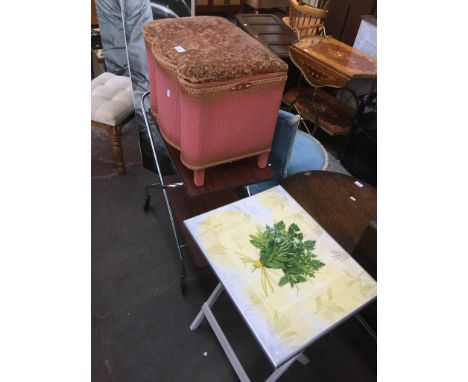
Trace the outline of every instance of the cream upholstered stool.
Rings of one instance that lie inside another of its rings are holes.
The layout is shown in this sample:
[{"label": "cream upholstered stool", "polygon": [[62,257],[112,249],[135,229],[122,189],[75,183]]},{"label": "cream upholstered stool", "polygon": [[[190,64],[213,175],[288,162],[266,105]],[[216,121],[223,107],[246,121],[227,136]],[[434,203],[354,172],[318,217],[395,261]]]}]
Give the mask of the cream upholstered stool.
[{"label": "cream upholstered stool", "polygon": [[106,72],[100,75],[91,81],[91,102],[92,106],[91,113],[91,126],[95,128],[105,129],[112,138],[112,147],[119,174],[125,174],[125,168],[121,140],[120,128],[128,122],[134,115],[134,108],[131,81],[129,77],[121,76]]}]

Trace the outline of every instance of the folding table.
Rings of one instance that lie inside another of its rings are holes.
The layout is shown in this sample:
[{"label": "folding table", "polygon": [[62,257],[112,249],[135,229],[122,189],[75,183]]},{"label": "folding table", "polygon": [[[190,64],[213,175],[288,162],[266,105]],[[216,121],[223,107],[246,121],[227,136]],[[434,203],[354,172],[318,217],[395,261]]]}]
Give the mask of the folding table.
[{"label": "folding table", "polygon": [[[302,354],[306,348],[343,321],[352,316],[376,298],[376,281],[316,222],[281,185],[268,190],[186,220],[185,225],[206,258],[220,282],[201,309],[190,328],[195,331],[205,317],[208,321],[241,381],[248,381],[249,379],[215,317],[211,308],[222,292],[226,291],[269,360],[275,370],[266,381],[276,381],[296,359],[304,365],[310,361]],[[280,286],[278,282],[282,275],[283,269],[259,267],[259,251],[250,242],[250,236],[258,233],[259,227],[271,226],[282,220],[287,227],[294,223],[298,225],[305,239],[315,241],[314,253],[325,265],[311,278],[292,287],[288,284]]]}]

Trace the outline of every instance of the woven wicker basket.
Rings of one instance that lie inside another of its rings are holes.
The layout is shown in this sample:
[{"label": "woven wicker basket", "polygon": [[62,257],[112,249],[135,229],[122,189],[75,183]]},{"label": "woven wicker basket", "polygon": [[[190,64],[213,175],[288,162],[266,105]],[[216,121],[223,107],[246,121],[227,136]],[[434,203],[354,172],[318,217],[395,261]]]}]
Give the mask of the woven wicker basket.
[{"label": "woven wicker basket", "polygon": [[204,184],[204,170],[210,167],[252,156],[259,156],[258,167],[265,167],[272,142],[276,120],[287,75],[287,65],[261,44],[227,20],[217,17],[202,16],[174,19],[157,20],[145,25],[144,34],[147,47],[152,109],[157,118],[164,139],[181,152],[181,159],[186,167],[195,170],[194,183],[199,186]]}]

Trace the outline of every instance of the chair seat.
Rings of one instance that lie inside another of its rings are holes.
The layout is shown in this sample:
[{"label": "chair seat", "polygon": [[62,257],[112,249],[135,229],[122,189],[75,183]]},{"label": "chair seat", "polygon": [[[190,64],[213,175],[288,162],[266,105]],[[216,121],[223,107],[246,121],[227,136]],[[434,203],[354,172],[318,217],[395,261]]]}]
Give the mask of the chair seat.
[{"label": "chair seat", "polygon": [[286,16],[282,18],[282,22],[291,29],[293,29],[290,23],[290,17],[288,16]]},{"label": "chair seat", "polygon": [[332,95],[322,90],[317,90],[314,97],[312,88],[293,88],[287,92],[283,98],[283,102],[289,106],[294,103],[299,114],[305,119],[315,123],[315,118],[314,109],[317,114],[319,127],[331,135],[347,135],[351,128],[354,119],[356,115],[356,110],[347,105]]},{"label": "chair seat", "polygon": [[[297,131],[287,169],[287,177],[304,171],[325,170],[328,165],[328,153],[320,143],[320,142],[305,132]],[[249,190],[252,195],[278,185],[278,179],[274,179],[269,181],[259,183],[249,186]]]},{"label": "chair seat", "polygon": [[327,152],[317,139],[302,131],[298,131],[294,142],[289,164],[287,171],[287,177],[304,171],[323,170],[328,166],[328,154]]},{"label": "chair seat", "polygon": [[112,126],[117,126],[134,112],[133,96],[132,91],[132,87],[130,78],[123,76],[119,76],[106,71],[91,81],[91,120],[97,122]]}]

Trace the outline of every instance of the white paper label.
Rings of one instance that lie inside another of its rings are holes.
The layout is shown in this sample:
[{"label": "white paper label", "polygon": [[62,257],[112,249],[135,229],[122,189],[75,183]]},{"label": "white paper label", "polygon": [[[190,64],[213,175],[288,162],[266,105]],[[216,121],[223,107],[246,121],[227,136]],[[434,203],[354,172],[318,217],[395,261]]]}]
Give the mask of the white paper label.
[{"label": "white paper label", "polygon": [[359,187],[363,187],[363,184],[362,184],[358,181],[353,182]]},{"label": "white paper label", "polygon": [[167,89],[166,92],[167,97],[169,98],[171,93],[170,94],[170,89]]},{"label": "white paper label", "polygon": [[186,51],[183,47],[179,46],[177,46],[173,48],[178,52],[181,53]]}]

